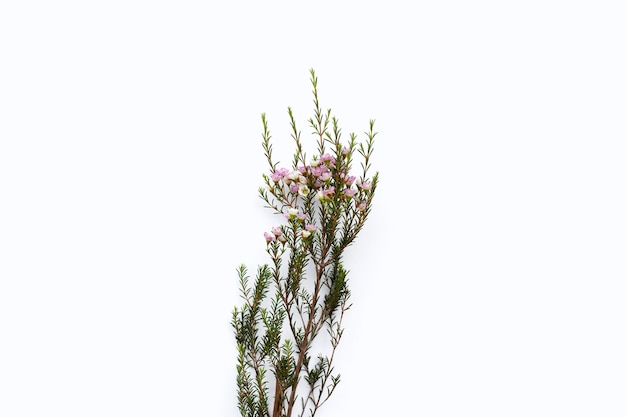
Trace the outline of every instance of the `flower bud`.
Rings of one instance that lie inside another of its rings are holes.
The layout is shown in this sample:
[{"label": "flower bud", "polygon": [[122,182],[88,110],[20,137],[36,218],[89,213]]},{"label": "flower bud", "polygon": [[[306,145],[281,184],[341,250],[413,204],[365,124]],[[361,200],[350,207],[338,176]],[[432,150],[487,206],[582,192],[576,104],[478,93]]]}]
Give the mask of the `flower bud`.
[{"label": "flower bud", "polygon": [[264,235],[266,242],[269,243],[276,240],[276,236],[272,233],[268,232],[265,232]]}]

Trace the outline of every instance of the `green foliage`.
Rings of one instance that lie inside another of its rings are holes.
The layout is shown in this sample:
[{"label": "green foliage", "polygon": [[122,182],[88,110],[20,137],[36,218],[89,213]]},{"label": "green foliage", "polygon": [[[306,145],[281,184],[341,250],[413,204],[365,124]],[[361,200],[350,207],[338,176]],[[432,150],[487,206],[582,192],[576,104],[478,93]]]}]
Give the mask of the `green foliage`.
[{"label": "green foliage", "polygon": [[[374,121],[370,120],[365,142],[359,143],[354,133],[344,142],[338,120],[330,111],[320,108],[315,71],[310,70],[313,92],[314,116],[308,120],[318,150],[311,159],[307,159],[292,109],[288,110],[295,150],[290,169],[282,168],[273,160],[271,136],[266,116],[262,113],[262,147],[270,169],[269,174],[263,174],[264,187],[259,188],[259,196],[274,213],[284,215],[287,221],[265,233],[267,252],[272,262],[258,268],[256,278],[251,286],[246,266],[242,265],[237,269],[243,305],[233,310],[231,323],[237,344],[237,372],[238,406],[242,417],[271,417],[314,416],[332,394],[340,381],[340,375],[334,372],[334,355],[343,333],[342,321],[349,304],[348,272],[341,261],[344,250],[353,243],[368,217],[378,181],[378,173],[368,178],[375,135]],[[330,338],[330,347],[316,355],[317,361],[311,362],[313,343],[324,328]],[[361,157],[361,174],[358,178],[351,174],[355,153]],[[307,385],[299,385],[303,378]]]}]

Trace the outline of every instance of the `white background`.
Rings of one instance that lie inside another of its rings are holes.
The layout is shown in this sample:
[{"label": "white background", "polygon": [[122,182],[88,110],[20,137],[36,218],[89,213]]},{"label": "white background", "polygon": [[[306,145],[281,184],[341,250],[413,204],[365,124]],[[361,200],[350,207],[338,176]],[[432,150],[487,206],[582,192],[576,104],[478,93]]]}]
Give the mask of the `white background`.
[{"label": "white background", "polygon": [[286,162],[292,153],[286,108],[292,105],[305,139],[312,108],[308,69],[317,70],[322,107],[332,107],[345,133],[366,131],[368,119],[375,117],[379,134],[372,164],[382,177],[370,220],[346,258],[354,301],[336,363],[344,381],[318,416],[626,416],[626,195],[626,57],[626,14],[620,1],[238,2],[135,1],[3,1],[0,7],[0,416],[36,416],[236,416],[235,349],[229,314],[239,300],[235,268],[244,261],[251,269],[266,261],[262,233],[277,223],[255,194],[266,166],[262,153],[260,112],[267,112],[277,155]]}]

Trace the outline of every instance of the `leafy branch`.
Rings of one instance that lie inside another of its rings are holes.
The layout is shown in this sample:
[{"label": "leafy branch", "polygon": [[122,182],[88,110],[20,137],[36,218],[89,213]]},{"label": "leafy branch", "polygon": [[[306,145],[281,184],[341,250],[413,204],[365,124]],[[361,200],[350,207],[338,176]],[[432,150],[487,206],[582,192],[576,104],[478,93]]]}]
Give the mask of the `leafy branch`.
[{"label": "leafy branch", "polygon": [[[344,250],[353,243],[367,220],[379,179],[378,173],[368,178],[375,136],[374,120],[370,120],[364,142],[358,142],[356,134],[351,133],[348,140],[344,141],[338,119],[320,106],[317,75],[311,68],[310,73],[313,90],[314,116],[307,121],[317,142],[313,157],[308,160],[292,109],[288,108],[291,132],[295,147],[291,168],[282,167],[273,160],[271,136],[266,115],[262,114],[262,147],[270,169],[263,177],[264,186],[259,189],[259,195],[269,209],[285,218],[285,222],[264,233],[266,250],[272,262],[258,268],[256,278],[251,285],[246,266],[242,265],[237,269],[243,306],[234,308],[231,321],[237,344],[237,371],[238,405],[242,417],[303,417],[307,414],[313,417],[334,392],[341,379],[334,367],[335,353],[344,331],[342,324],[345,313],[351,307],[347,272],[342,261]],[[314,342],[324,328],[329,336],[330,348],[316,354],[316,360],[311,360]],[[358,177],[351,174],[357,154],[361,159],[361,173]]]}]

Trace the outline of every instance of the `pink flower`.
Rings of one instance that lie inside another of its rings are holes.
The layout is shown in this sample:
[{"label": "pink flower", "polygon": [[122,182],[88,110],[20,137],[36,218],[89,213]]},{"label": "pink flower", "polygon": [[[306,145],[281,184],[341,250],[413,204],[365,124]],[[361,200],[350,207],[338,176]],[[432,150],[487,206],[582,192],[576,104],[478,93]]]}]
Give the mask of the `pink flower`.
[{"label": "pink flower", "polygon": [[311,168],[311,174],[314,176],[319,177],[325,170],[323,169],[327,167],[324,166],[319,166]]},{"label": "pink flower", "polygon": [[305,226],[305,230],[309,231],[310,232],[314,231],[318,228],[313,224],[306,224]]},{"label": "pink flower", "polygon": [[271,179],[275,182],[277,182],[284,178],[289,172],[286,168],[281,168],[277,170],[271,175]]},{"label": "pink flower", "polygon": [[357,191],[355,189],[349,188],[347,188],[343,190],[343,194],[349,197],[351,197],[355,195]]},{"label": "pink flower", "polygon": [[299,213],[295,216],[300,220],[304,220],[306,217],[307,216],[303,213]]},{"label": "pink flower", "polygon": [[366,182],[362,182],[361,180],[358,180],[356,183],[357,186],[363,190],[368,191],[366,190],[371,190],[372,186],[371,182],[365,181]]},{"label": "pink flower", "polygon": [[326,189],[320,190],[319,190],[315,197],[317,200],[322,201],[334,195],[335,191],[335,188],[336,187],[332,186]]},{"label": "pink flower", "polygon": [[281,227],[277,227],[272,227],[271,232],[273,234],[277,237],[280,237],[282,235],[282,231]]},{"label": "pink flower", "polygon": [[356,179],[356,177],[354,176],[348,176],[345,181],[347,186],[351,186],[353,184]]},{"label": "pink flower", "polygon": [[366,200],[358,202],[358,203],[356,207],[357,210],[362,212],[363,211],[366,209]]},{"label": "pink flower", "polygon": [[350,151],[349,148],[348,148],[344,146],[342,149],[342,154],[345,155],[349,154]]},{"label": "pink flower", "polygon": [[320,161],[325,163],[327,162],[329,166],[333,167],[334,165],[335,167],[336,160],[333,156],[327,153],[320,157]]},{"label": "pink flower", "polygon": [[276,236],[272,233],[268,232],[265,232],[264,235],[266,242],[269,243],[276,240]]}]

